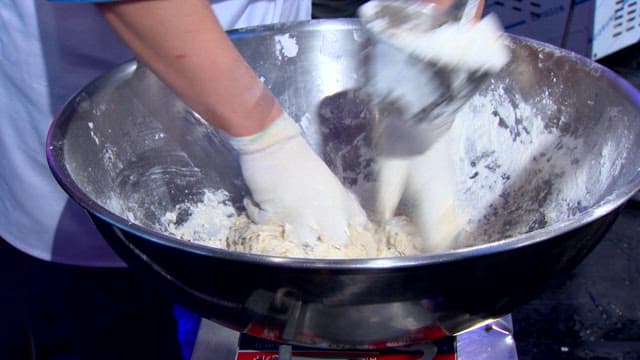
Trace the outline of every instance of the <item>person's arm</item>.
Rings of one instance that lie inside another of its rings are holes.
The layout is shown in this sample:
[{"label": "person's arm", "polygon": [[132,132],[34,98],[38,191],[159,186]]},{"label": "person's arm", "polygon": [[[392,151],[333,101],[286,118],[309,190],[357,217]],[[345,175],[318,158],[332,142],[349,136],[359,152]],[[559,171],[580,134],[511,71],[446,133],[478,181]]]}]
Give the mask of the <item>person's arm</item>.
[{"label": "person's arm", "polygon": [[106,19],[142,62],[153,70],[184,101],[211,124],[233,136],[245,136],[254,134],[264,129],[283,113],[279,104],[238,52],[219,23],[207,0],[141,0],[96,4]]},{"label": "person's arm", "polygon": [[227,132],[231,145],[239,152],[239,160],[244,179],[251,192],[252,200],[245,201],[248,214],[256,223],[284,225],[286,239],[302,244],[303,248],[313,247],[318,241],[340,245],[347,243],[351,226],[363,227],[367,220],[364,210],[304,139],[298,125],[283,109],[239,53],[220,25],[207,0],[138,0],[97,5],[104,16],[142,63],[146,65],[186,103],[215,127]]}]

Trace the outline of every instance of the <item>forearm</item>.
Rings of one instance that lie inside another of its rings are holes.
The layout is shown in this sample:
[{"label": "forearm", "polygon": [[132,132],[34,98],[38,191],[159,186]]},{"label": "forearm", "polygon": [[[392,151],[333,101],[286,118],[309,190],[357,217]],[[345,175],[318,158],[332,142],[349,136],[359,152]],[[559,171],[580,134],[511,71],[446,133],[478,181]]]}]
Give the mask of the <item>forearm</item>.
[{"label": "forearm", "polygon": [[236,137],[250,135],[264,129],[283,112],[278,103],[238,52],[220,25],[206,0],[149,0],[108,3],[97,5],[107,20],[142,62],[151,68],[186,103],[213,125]]}]

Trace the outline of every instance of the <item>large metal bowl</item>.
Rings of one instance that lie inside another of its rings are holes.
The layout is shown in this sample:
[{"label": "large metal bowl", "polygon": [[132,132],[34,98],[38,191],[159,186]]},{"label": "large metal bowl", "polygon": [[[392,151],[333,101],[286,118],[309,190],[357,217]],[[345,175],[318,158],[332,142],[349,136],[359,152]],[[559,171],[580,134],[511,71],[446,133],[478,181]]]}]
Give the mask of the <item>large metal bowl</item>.
[{"label": "large metal bowl", "polygon": [[[199,314],[234,329],[278,341],[319,346],[368,347],[408,344],[459,332],[508,313],[540,292],[549,279],[576,266],[595,246],[614,221],[621,206],[640,188],[640,137],[638,92],[610,71],[571,53],[523,38],[509,38],[513,55],[511,63],[462,110],[478,114],[472,119],[457,121],[454,128],[461,140],[457,155],[459,201],[476,215],[475,228],[464,244],[453,250],[435,254],[390,258],[330,260],[273,257],[227,251],[185,241],[166,234],[158,222],[164,213],[187,201],[199,201],[205,189],[226,189],[238,207],[247,193],[233,152],[220,135],[183,104],[144,67],[131,60],[88,85],[67,104],[50,129],[47,155],[52,172],[69,195],[90,213],[100,231],[126,262],[177,300]],[[293,117],[301,121],[308,140],[348,186],[352,187],[368,209],[371,204],[374,177],[367,133],[376,116],[358,90],[363,78],[361,62],[366,56],[367,38],[357,22],[349,20],[320,20],[291,25],[260,27],[231,33],[232,40]]]}]

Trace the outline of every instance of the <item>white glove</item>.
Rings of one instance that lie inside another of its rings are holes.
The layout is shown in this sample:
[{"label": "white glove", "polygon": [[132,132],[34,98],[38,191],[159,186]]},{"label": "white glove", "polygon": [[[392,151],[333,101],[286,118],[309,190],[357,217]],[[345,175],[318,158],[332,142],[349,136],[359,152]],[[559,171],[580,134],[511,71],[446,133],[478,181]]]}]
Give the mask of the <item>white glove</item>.
[{"label": "white glove", "polygon": [[[393,216],[401,197],[405,194],[414,207],[410,215],[425,241],[419,247],[427,252],[451,249],[463,233],[467,218],[465,212],[455,200],[455,166],[449,146],[452,140],[449,134],[457,111],[473,93],[484,77],[498,72],[510,60],[510,51],[503,37],[502,27],[496,17],[488,16],[476,23],[471,22],[447,23],[436,28],[407,27],[384,38],[402,51],[393,52],[381,47],[377,50],[379,68],[374,69],[374,77],[369,86],[374,99],[391,99],[401,107],[401,113],[411,116],[422,115],[422,123],[393,123],[403,120],[391,116],[380,121],[381,133],[386,130],[393,136],[379,136],[378,179],[378,213],[385,220]],[[388,66],[390,57],[398,57],[393,63],[403,70],[401,78],[397,75],[398,69]],[[387,129],[401,129],[397,136]]]},{"label": "white glove", "polygon": [[245,199],[245,206],[250,219],[259,224],[277,224],[285,226],[285,237],[304,246],[312,246],[317,241],[324,241],[342,245],[347,242],[349,235],[349,226],[363,227],[367,220],[366,215],[354,195],[345,189],[338,179],[302,137],[299,126],[288,115],[284,114],[264,131],[252,136],[231,138],[230,143],[240,152],[240,164],[245,181],[251,192],[253,200]]},{"label": "white glove", "polygon": [[[374,139],[378,153],[388,156],[402,156],[417,155],[427,150],[430,144],[449,129],[457,112],[487,80],[505,66],[510,58],[510,51],[499,21],[496,16],[488,16],[476,23],[449,22],[435,28],[422,28],[416,24],[403,26],[390,21],[371,21],[368,28],[379,37],[369,51],[369,61],[365,64],[366,76],[364,87],[378,113],[374,134]],[[379,15],[375,10],[387,1],[371,1],[362,7],[371,19]],[[418,3],[420,7],[429,8],[429,4]]]},{"label": "white glove", "polygon": [[378,188],[377,211],[383,219],[387,220],[392,217],[402,196],[406,195],[412,207],[409,215],[420,232],[423,242],[418,244],[418,248],[426,253],[451,249],[455,244],[456,240],[464,233],[467,219],[464,211],[456,201],[456,186],[455,163],[451,155],[450,142],[451,138],[447,132],[442,136],[423,154],[415,157],[395,158],[378,158]]}]

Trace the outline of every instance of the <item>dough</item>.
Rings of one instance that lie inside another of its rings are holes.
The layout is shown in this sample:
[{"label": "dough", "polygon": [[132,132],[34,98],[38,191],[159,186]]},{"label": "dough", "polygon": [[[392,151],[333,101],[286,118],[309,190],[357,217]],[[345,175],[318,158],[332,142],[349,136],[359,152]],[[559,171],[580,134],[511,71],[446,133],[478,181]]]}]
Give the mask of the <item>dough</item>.
[{"label": "dough", "polygon": [[[350,239],[344,246],[338,246],[318,238],[315,243],[302,248],[294,239],[289,238],[287,226],[275,225],[259,225],[252,222],[245,213],[238,213],[230,203],[228,194],[223,190],[206,192],[203,202],[196,204],[184,204],[164,216],[162,223],[163,231],[184,240],[234,251],[277,256],[290,257],[335,259],[340,258],[368,258],[402,256],[419,254],[419,249],[414,245],[419,244],[419,236],[417,230],[407,217],[401,216],[393,217],[383,223],[368,222],[364,228],[350,227]],[[180,223],[178,213],[190,213],[188,220]]]}]

